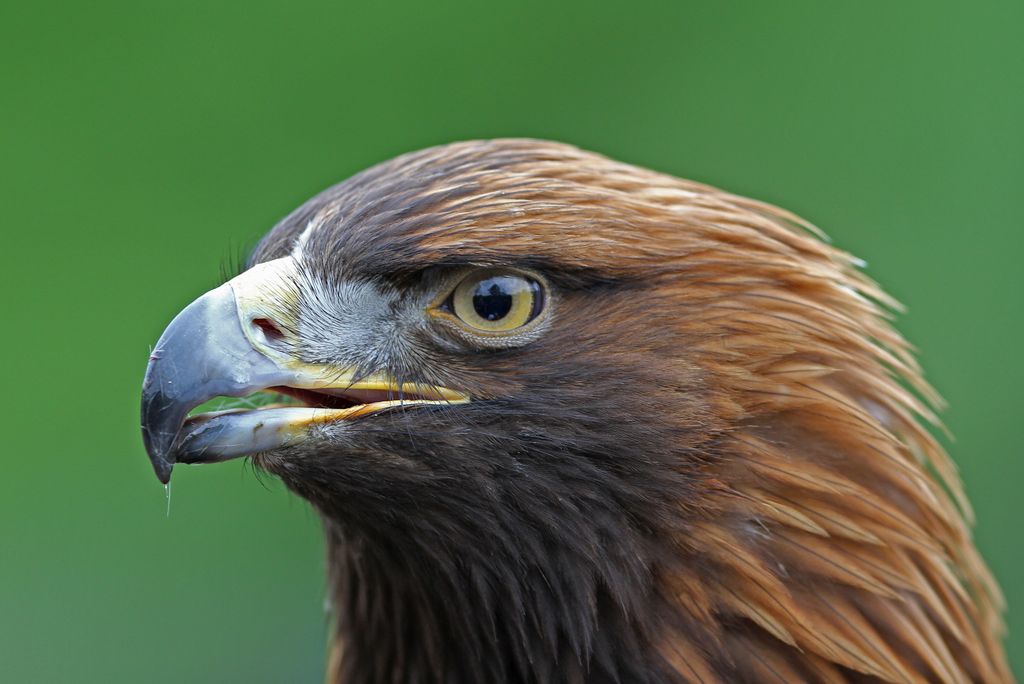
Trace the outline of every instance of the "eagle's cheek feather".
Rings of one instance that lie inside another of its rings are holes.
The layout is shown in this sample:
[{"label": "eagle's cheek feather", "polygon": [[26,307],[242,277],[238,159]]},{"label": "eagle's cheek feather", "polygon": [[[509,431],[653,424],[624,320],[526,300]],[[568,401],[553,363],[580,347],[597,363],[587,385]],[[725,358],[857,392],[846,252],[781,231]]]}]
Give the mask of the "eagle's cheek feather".
[{"label": "eagle's cheek feather", "polygon": [[[455,144],[414,153],[370,169],[310,200],[278,224],[257,247],[247,272],[192,304],[172,323],[154,351],[144,388],[143,429],[154,467],[165,482],[175,462],[202,462],[251,454],[323,515],[336,623],[328,669],[332,682],[855,682],[1012,682],[1001,645],[1003,598],[970,539],[970,511],[952,463],[929,430],[939,398],[923,379],[909,346],[888,322],[896,303],[857,270],[857,260],[821,241],[815,228],[782,209],[551,142],[501,140]],[[213,395],[240,396],[260,389],[280,392],[301,404],[187,417],[190,410]]]}]

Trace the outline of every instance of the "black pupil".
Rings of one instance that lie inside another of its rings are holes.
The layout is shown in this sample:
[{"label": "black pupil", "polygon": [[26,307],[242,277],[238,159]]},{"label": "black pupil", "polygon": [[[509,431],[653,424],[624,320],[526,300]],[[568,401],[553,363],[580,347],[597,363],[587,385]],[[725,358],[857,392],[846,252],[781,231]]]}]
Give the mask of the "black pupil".
[{"label": "black pupil", "polygon": [[483,280],[477,284],[472,298],[474,310],[481,318],[492,322],[504,318],[512,310],[514,294],[522,288],[516,279],[505,277],[494,277]]}]

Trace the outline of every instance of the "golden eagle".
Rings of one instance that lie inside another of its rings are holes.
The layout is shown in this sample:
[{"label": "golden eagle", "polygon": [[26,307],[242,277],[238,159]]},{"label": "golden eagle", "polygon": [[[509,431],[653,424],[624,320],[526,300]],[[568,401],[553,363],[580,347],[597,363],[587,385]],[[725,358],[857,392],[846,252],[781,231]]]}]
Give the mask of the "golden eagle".
[{"label": "golden eagle", "polygon": [[[1011,682],[1001,645],[1002,598],[970,538],[970,510],[952,463],[930,433],[936,399],[905,342],[888,322],[895,303],[857,269],[857,260],[820,240],[814,226],[777,207],[547,141],[496,140],[459,143],[416,152],[371,168],[307,201],[265,235],[242,274],[194,301],[171,323],[152,353],[142,395],[143,434],[155,471],[167,483],[174,465],[247,457],[313,505],[324,521],[335,623],[327,678],[337,683],[418,682]],[[289,400],[260,408],[188,415],[209,398],[271,391]]]}]

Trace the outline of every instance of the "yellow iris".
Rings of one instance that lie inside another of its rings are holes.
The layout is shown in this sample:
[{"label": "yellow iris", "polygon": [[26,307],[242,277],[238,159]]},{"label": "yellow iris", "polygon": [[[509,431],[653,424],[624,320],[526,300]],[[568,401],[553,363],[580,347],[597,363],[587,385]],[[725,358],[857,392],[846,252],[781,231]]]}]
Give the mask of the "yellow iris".
[{"label": "yellow iris", "polygon": [[451,304],[455,316],[468,326],[484,332],[507,332],[521,327],[537,316],[540,310],[541,292],[538,282],[518,274],[496,270],[487,270],[471,274],[457,286],[452,295]]}]

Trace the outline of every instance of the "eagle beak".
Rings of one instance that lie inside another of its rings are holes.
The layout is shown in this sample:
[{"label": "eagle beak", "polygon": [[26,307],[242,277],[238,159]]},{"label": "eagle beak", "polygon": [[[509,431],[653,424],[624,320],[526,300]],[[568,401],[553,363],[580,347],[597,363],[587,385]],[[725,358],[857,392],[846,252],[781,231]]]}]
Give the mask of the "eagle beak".
[{"label": "eagle beak", "polygon": [[292,375],[254,347],[243,332],[233,288],[229,282],[201,296],[176,316],[160,338],[151,355],[143,383],[142,402],[142,431],[144,444],[158,478],[167,484],[175,461],[173,451],[178,434],[189,412],[199,405],[217,396],[242,397],[264,388],[289,384]]},{"label": "eagle beak", "polygon": [[[283,350],[273,339],[281,330],[270,321],[287,319],[287,304],[297,298],[293,260],[284,258],[255,266],[229,282],[199,297],[174,318],[152,350],[143,384],[141,411],[143,441],[158,479],[166,485],[176,462],[196,463],[219,461],[265,451],[296,441],[314,424],[355,418],[395,406],[437,403],[460,403],[468,400],[465,394],[445,388],[397,382],[385,374],[355,375],[355,370],[302,362]],[[215,412],[188,417],[192,409],[216,397],[242,397],[270,388],[280,388],[311,400],[312,405]]]}]

